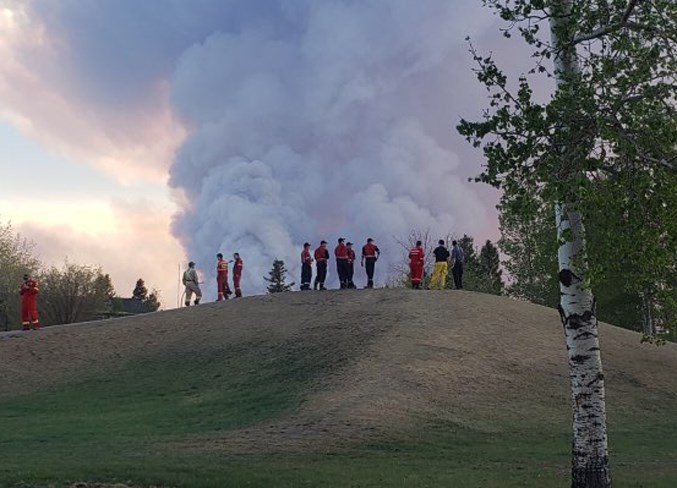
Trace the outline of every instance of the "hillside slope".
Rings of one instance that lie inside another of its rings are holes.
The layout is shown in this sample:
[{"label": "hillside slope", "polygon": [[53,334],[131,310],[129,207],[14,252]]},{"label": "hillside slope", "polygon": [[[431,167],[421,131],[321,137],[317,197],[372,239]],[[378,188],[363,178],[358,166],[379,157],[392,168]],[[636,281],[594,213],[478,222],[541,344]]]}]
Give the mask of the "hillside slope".
[{"label": "hillside slope", "polygon": [[[68,438],[60,439],[64,449],[92,449],[88,441],[105,424],[112,434],[105,435],[123,439],[139,435],[149,436],[144,448],[188,455],[242,456],[252,454],[332,453],[385,442],[405,442],[440,429],[494,436],[509,432],[558,434],[569,432],[570,409],[564,338],[556,311],[504,298],[466,292],[374,290],[274,294],[126,318],[0,336],[0,409],[24,408],[23,398],[47,406],[69,422],[79,422],[85,416],[83,432],[68,430]],[[624,425],[647,416],[653,419],[673,418],[677,412],[677,345],[658,347],[639,344],[639,335],[616,327],[601,325],[602,354],[607,378],[607,396],[611,424]],[[25,439],[25,432],[38,426],[31,424],[17,428],[16,439]],[[102,413],[89,420],[92,410]],[[39,416],[47,407],[36,406]],[[668,441],[677,450],[677,439]]]},{"label": "hillside slope", "polygon": [[[305,367],[323,370],[314,381],[313,392],[301,410],[286,421],[310,435],[325,431],[352,436],[355,429],[403,427],[421,418],[450,421],[490,430],[496,421],[502,426],[507,418],[518,421],[526,406],[535,418],[547,423],[565,421],[569,398],[565,348],[559,318],[554,310],[500,297],[464,292],[378,290],[317,293],[295,293],[256,297],[134,317],[43,330],[36,333],[15,333],[0,340],[0,354],[6,369],[0,381],[0,397],[35,390],[104,373],[127,362],[166,354],[190,357],[224,352],[250,349],[261,364],[282,354],[290,357],[308,355],[316,362]],[[660,348],[640,344],[638,334],[602,324],[601,338],[609,401],[625,414],[639,413],[652,399],[677,398],[677,346],[673,344]]]}]

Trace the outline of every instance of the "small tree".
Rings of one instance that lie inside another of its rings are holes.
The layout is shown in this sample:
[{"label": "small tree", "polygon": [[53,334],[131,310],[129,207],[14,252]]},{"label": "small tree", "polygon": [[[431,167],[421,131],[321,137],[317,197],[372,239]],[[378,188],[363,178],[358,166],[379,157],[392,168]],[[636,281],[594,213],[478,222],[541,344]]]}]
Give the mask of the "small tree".
[{"label": "small tree", "polygon": [[286,281],[286,277],[287,271],[283,260],[275,259],[271,270],[269,273],[269,277],[264,277],[264,280],[268,282],[267,290],[270,294],[290,291],[295,283],[293,282],[287,286]]},{"label": "small tree", "polygon": [[40,282],[39,309],[41,321],[44,325],[65,324],[97,319],[103,311],[109,310],[115,293],[109,276],[102,273],[100,268],[73,264],[66,261],[62,269],[52,267],[41,274],[38,278]]},{"label": "small tree", "polygon": [[139,300],[146,306],[149,311],[156,311],[160,308],[159,293],[158,289],[153,289],[149,295],[148,289],[145,284],[145,281],[141,278],[139,278],[136,283],[135,287],[132,294],[132,298]]},{"label": "small tree", "polygon": [[484,292],[497,295],[501,295],[503,291],[502,271],[500,268],[500,261],[497,247],[488,239],[481,249],[479,256],[479,272],[484,290]]},{"label": "small tree", "polygon": [[159,297],[160,297],[160,291],[154,288],[144,301],[144,302],[148,308],[152,311],[157,311],[161,305]]},{"label": "small tree", "polygon": [[499,205],[501,238],[497,244],[507,259],[502,263],[508,275],[510,283],[506,290],[508,295],[515,298],[554,308],[559,304],[559,295],[557,257],[557,245],[556,230],[552,224],[554,209],[526,196],[521,204],[532,206],[533,212],[520,214],[504,210],[504,205]]},{"label": "small tree", "polygon": [[134,289],[132,295],[133,298],[143,301],[148,297],[148,290],[143,279],[139,278],[137,281]]}]

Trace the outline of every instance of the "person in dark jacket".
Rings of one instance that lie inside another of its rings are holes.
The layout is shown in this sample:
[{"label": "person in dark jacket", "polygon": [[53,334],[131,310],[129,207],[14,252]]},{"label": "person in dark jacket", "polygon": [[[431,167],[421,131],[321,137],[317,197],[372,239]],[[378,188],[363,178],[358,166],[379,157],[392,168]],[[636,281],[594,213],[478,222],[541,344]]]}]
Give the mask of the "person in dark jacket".
[{"label": "person in dark jacket", "polygon": [[312,265],[313,259],[310,252],[310,244],[306,242],[303,246],[303,250],[301,254],[302,271],[301,274],[301,283],[300,290],[310,290],[310,285],[312,277]]},{"label": "person in dark jacket", "polygon": [[368,238],[366,244],[362,247],[361,264],[365,268],[368,280],[366,288],[373,288],[374,282],[375,263],[380,255],[379,247],[374,244],[374,240],[372,238]]},{"label": "person in dark jacket", "polygon": [[348,249],[345,243],[345,238],[339,238],[337,246],[335,248],[334,252],[336,259],[337,272],[338,274],[340,284],[340,288],[343,289],[347,288],[348,260]]},{"label": "person in dark jacket", "polygon": [[458,245],[457,241],[453,241],[452,246],[451,257],[453,261],[452,272],[454,279],[456,289],[463,289],[463,276],[464,254],[462,248]]},{"label": "person in dark jacket", "polygon": [[316,277],[314,283],[314,289],[318,290],[318,284],[321,291],[326,289],[324,284],[326,280],[327,270],[327,263],[330,256],[327,247],[327,241],[322,240],[319,247],[314,252],[314,257],[316,264]]},{"label": "person in dark jacket", "polygon": [[352,246],[353,246],[352,242],[348,242],[346,243],[348,258],[346,266],[346,287],[350,289],[355,289],[356,287],[353,281],[354,273],[354,263],[356,258],[356,254]]}]

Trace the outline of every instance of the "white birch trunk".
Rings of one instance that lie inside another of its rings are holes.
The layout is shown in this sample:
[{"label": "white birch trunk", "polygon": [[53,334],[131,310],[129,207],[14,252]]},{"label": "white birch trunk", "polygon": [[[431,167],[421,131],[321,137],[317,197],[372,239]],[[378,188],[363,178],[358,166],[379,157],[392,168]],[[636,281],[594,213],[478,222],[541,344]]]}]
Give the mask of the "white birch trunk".
[{"label": "white birch trunk", "polygon": [[[572,469],[572,488],[582,488],[611,487],[611,480],[608,459],[604,380],[599,343],[598,328],[594,298],[585,280],[586,255],[583,217],[572,201],[556,204],[556,218],[557,232],[560,245],[558,252],[560,291],[560,311],[566,339],[573,410]],[[564,87],[570,75],[574,75],[580,71],[576,49],[558,37],[567,29],[563,24],[570,21],[572,0],[550,0],[550,22],[552,43],[558,51],[555,57],[555,73],[558,89]],[[562,171],[562,178],[575,177],[578,165],[571,160],[571,169]],[[564,140],[564,154],[570,153]]]},{"label": "white birch trunk", "polygon": [[573,412],[572,471],[572,488],[611,487],[611,482],[608,461],[604,378],[599,343],[598,328],[594,298],[589,288],[585,286],[583,275],[585,244],[581,213],[569,209],[565,203],[556,206],[556,215],[558,234],[561,244],[558,251],[560,290],[561,295],[560,310],[567,345]]}]

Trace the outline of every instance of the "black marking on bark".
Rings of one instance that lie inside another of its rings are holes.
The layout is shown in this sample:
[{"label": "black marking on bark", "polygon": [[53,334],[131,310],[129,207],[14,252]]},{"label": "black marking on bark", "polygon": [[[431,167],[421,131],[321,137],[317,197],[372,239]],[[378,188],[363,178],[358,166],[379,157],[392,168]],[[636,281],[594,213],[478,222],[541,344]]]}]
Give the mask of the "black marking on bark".
[{"label": "black marking on bark", "polygon": [[568,269],[562,269],[559,273],[559,280],[561,284],[568,288],[575,282],[582,282],[581,278]]},{"label": "black marking on bark", "polygon": [[[588,351],[590,352],[599,351],[600,349],[599,347],[595,346],[591,347]],[[593,335],[595,334],[591,334],[589,335]]]},{"label": "black marking on bark", "polygon": [[583,355],[579,354],[580,355],[575,355],[570,358],[571,361],[577,364],[582,364],[589,360],[591,356],[587,355]]},{"label": "black marking on bark", "polygon": [[596,337],[596,334],[592,333],[593,332],[584,331],[575,336],[574,339],[575,340],[583,339],[591,337]]},{"label": "black marking on bark", "polygon": [[590,387],[595,383],[604,381],[604,375],[602,372],[598,372],[594,379],[592,379],[588,384],[587,382],[586,387]]},{"label": "black marking on bark", "polygon": [[563,326],[567,327],[566,326],[566,323],[567,321],[565,312],[561,304],[558,304],[558,309]]},{"label": "black marking on bark", "polygon": [[587,310],[582,314],[571,314],[568,318],[568,327],[573,330],[576,330],[588,326],[593,322],[594,315],[591,310]]}]

